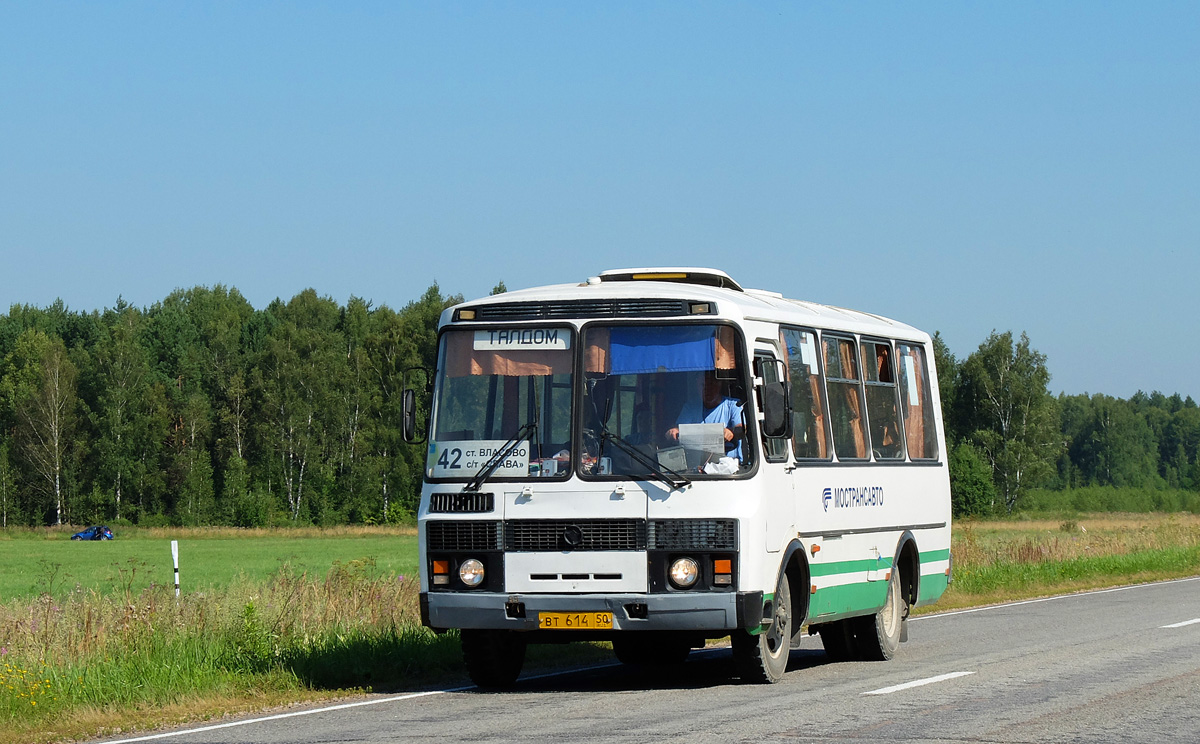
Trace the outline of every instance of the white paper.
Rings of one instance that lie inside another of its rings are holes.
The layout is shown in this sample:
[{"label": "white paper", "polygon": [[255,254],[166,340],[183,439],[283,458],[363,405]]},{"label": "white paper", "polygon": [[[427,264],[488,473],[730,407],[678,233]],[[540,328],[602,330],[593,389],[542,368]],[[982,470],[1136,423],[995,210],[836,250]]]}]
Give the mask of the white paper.
[{"label": "white paper", "polygon": [[696,450],[721,455],[725,454],[724,425],[718,424],[679,424],[679,442],[685,449]]},{"label": "white paper", "polygon": [[810,374],[814,375],[818,373],[818,369],[815,349],[812,336],[806,333],[801,336],[800,349],[802,363],[808,366]]},{"label": "white paper", "polygon": [[907,385],[907,394],[910,407],[915,407],[920,405],[918,394],[918,387],[914,361],[913,357],[905,354],[903,358],[904,371]]}]

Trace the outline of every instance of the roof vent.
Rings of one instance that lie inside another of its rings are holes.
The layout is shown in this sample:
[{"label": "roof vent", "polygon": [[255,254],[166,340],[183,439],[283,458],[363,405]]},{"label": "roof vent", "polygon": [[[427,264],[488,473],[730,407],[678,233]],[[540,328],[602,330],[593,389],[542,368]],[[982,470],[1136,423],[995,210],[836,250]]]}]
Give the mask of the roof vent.
[{"label": "roof vent", "polygon": [[611,282],[662,281],[715,287],[743,291],[742,287],[724,272],[716,269],[688,267],[665,267],[661,268],[646,268],[611,270],[600,273],[600,280],[605,283]]}]

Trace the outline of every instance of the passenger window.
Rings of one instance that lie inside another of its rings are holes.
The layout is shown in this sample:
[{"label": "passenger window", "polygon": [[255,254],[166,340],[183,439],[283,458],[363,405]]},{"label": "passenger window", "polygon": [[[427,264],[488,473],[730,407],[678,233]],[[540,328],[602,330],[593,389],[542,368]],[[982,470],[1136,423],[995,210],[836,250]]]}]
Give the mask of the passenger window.
[{"label": "passenger window", "polygon": [[818,346],[814,332],[785,328],[782,333],[788,360],[787,369],[793,413],[793,450],[797,459],[829,459],[829,454],[827,426],[822,397],[823,386],[818,361]]},{"label": "passenger window", "polygon": [[933,406],[930,396],[929,376],[924,347],[897,343],[897,352],[899,360],[899,389],[909,456],[913,460],[936,460],[939,456]]},{"label": "passenger window", "polygon": [[852,339],[824,336],[823,340],[827,387],[834,448],[839,459],[867,459],[867,448],[860,379],[855,350],[855,343]]},{"label": "passenger window", "polygon": [[904,458],[904,446],[899,424],[898,402],[891,348],[887,342],[875,341],[863,341],[860,347],[864,374],[867,415],[874,457],[878,460],[897,460]]}]

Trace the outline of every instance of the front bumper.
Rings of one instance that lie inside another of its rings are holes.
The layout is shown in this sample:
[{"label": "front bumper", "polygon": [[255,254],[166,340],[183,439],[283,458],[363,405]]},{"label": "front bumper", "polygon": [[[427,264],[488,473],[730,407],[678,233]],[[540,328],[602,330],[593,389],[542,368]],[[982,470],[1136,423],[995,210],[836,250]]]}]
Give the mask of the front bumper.
[{"label": "front bumper", "polygon": [[572,594],[513,594],[462,592],[421,593],[420,599],[422,620],[425,625],[437,630],[456,628],[538,631],[538,612],[612,612],[614,631],[649,630],[728,631],[740,628],[755,629],[762,623],[762,592],[679,593],[666,595],[646,594],[580,595]]}]

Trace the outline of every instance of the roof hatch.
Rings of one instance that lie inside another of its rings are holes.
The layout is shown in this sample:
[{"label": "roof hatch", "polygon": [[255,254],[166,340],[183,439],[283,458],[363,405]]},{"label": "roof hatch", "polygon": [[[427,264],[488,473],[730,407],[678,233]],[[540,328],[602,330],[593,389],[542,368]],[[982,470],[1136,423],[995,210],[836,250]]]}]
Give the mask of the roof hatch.
[{"label": "roof hatch", "polygon": [[618,282],[659,281],[708,286],[743,291],[742,287],[724,272],[717,269],[689,267],[659,267],[655,268],[621,269],[604,271],[599,276],[599,282]]}]

